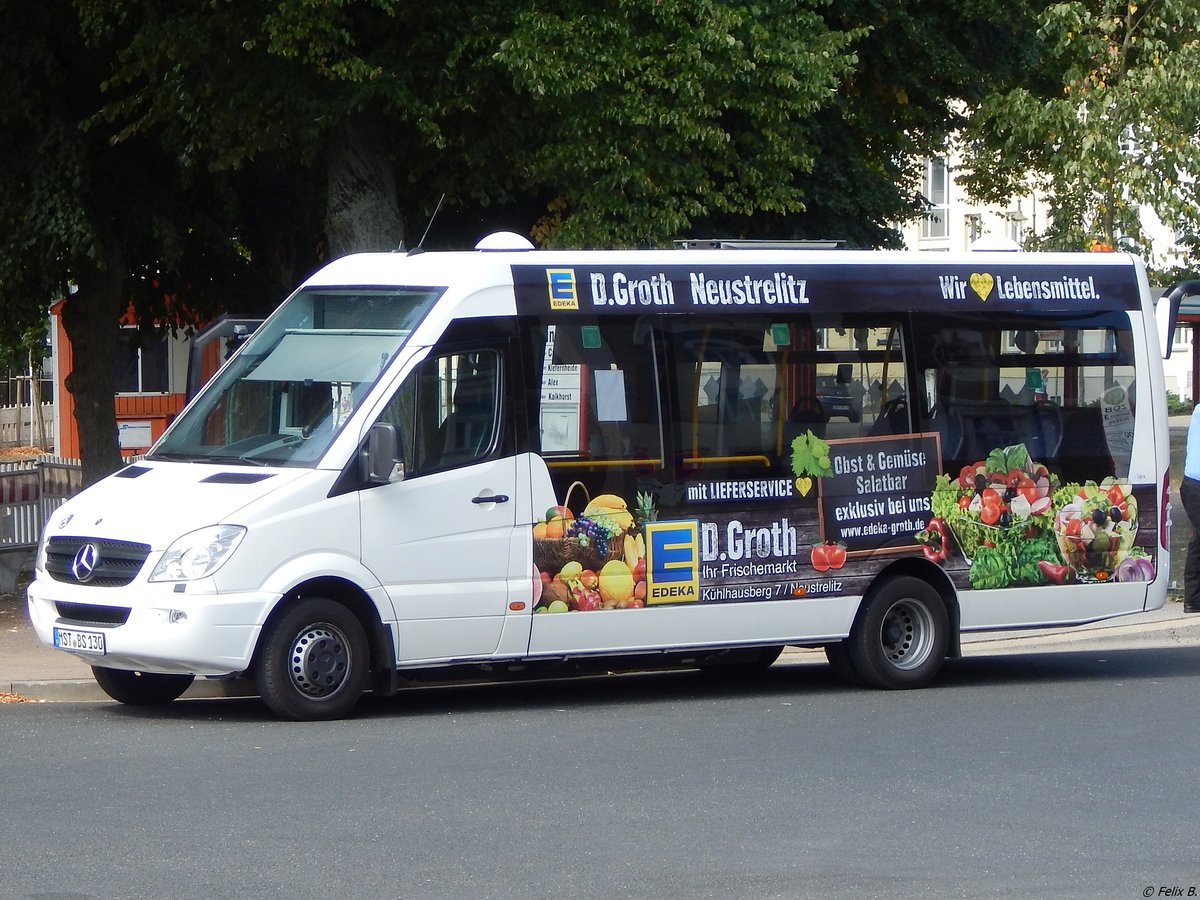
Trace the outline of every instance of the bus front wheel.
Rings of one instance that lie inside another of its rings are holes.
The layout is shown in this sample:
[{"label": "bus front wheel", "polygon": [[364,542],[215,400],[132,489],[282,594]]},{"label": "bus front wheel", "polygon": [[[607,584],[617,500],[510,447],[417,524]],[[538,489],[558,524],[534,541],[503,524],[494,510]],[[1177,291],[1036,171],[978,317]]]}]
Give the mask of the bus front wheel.
[{"label": "bus front wheel", "polygon": [[354,708],[366,686],[369,673],[369,648],[365,631],[356,616],[346,607],[326,598],[310,597],[298,601],[270,623],[265,632],[259,660],[255,670],[255,679],[261,698],[271,711],[283,718],[301,721],[336,719],[345,716]]},{"label": "bus front wheel", "polygon": [[925,581],[909,576],[892,578],[870,594],[851,632],[847,647],[855,671],[867,684],[888,689],[904,689],[924,686],[936,675],[945,659],[949,643],[949,619],[945,605],[939,593]]}]

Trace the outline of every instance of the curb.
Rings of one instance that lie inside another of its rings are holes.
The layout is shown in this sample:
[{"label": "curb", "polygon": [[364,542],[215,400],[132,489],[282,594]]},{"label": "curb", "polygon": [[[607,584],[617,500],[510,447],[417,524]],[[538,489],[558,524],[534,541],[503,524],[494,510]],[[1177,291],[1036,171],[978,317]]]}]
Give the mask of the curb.
[{"label": "curb", "polygon": [[1049,629],[1039,629],[1033,632],[1007,634],[988,632],[962,635],[963,657],[1028,651],[1040,647],[1083,647],[1090,644],[1110,648],[1114,641],[1123,641],[1131,649],[1135,647],[1192,645],[1200,646],[1200,616],[1190,616],[1186,619],[1181,616],[1152,622],[1134,623],[1111,620],[1086,625]]},{"label": "curb", "polygon": [[[60,679],[40,681],[15,682],[5,685],[0,683],[0,693],[9,693],[30,702],[112,702],[108,696],[93,679]],[[257,697],[258,693],[250,679],[206,679],[194,681],[179,699],[227,699]]]}]

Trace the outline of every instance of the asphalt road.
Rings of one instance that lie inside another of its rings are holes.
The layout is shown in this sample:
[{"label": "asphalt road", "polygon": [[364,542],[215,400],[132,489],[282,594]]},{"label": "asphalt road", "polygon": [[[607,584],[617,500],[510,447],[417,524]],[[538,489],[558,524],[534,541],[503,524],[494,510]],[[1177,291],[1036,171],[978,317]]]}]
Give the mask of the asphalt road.
[{"label": "asphalt road", "polygon": [[416,690],[388,700],[367,700],[357,719],[298,725],[271,720],[255,700],[191,700],[151,713],[105,703],[0,705],[0,749],[5,769],[0,801],[8,825],[0,865],[0,896],[25,900],[106,900],[120,898],[472,898],[1133,897],[1159,896],[1159,887],[1200,890],[1195,761],[1200,705],[1200,651],[1180,646],[1003,655],[953,661],[935,686],[918,692],[880,692],[842,687],[824,665],[778,664],[760,678],[735,683],[693,672]]}]

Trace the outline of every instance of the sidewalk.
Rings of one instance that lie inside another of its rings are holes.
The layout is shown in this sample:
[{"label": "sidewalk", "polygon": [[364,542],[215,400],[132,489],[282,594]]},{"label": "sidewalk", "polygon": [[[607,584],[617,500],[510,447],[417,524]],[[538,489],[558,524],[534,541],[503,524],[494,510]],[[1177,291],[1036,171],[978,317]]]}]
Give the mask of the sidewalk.
[{"label": "sidewalk", "polygon": [[[1179,601],[1169,601],[1163,609],[1079,626],[1018,631],[969,633],[962,636],[962,649],[964,658],[992,655],[1074,649],[1124,649],[1159,646],[1200,646],[1200,615],[1186,615]],[[34,634],[26,612],[23,592],[0,595],[0,702],[104,701],[108,699],[91,676],[90,666],[78,658],[43,645]],[[184,698],[247,696],[254,692],[244,682],[198,681],[184,694]],[[823,649],[788,648],[780,659],[783,664],[825,663]]]},{"label": "sidewalk", "polygon": [[[39,641],[29,623],[23,588],[14,594],[0,594],[0,702],[41,701],[105,701],[109,699],[94,681],[89,664],[72,655],[49,647]],[[220,681],[201,681],[194,684],[183,696],[190,697],[248,696],[243,684]]]}]

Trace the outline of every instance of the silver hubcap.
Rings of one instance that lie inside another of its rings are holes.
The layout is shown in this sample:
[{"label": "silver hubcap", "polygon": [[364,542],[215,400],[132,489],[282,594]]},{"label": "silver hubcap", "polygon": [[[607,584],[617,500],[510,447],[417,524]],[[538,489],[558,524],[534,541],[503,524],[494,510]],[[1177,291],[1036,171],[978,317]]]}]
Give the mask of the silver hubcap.
[{"label": "silver hubcap", "polygon": [[932,651],[934,635],[934,622],[930,611],[922,604],[902,599],[891,606],[884,616],[881,631],[881,646],[885,655],[892,665],[901,670],[910,670],[918,667],[928,659]]},{"label": "silver hubcap", "polygon": [[352,662],[350,647],[343,633],[334,626],[322,623],[310,627],[297,635],[290,656],[289,670],[292,683],[299,691],[307,696],[320,699],[330,697],[341,689],[349,673]]}]

